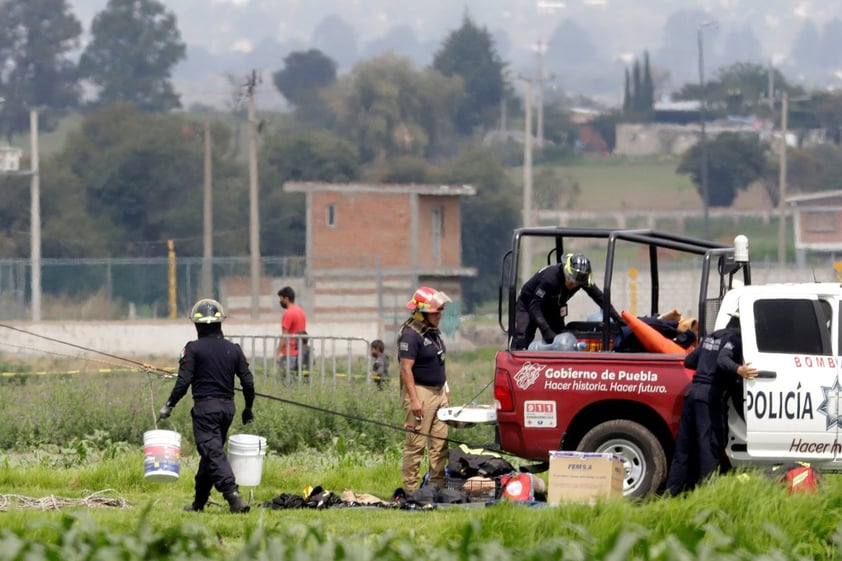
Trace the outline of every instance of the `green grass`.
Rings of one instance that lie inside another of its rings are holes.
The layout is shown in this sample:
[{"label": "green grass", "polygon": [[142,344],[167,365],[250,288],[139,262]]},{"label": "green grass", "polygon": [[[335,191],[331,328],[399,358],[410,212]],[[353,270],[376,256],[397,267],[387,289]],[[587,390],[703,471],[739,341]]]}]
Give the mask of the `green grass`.
[{"label": "green grass", "polygon": [[[788,495],[783,486],[753,472],[728,474],[678,499],[655,497],[641,502],[618,498],[592,505],[570,504],[540,508],[508,504],[441,508],[429,513],[389,509],[272,510],[256,507],[282,493],[303,494],[304,487],[320,485],[340,495],[345,489],[372,494],[388,501],[400,484],[401,434],[364,418],[399,426],[401,418],[396,380],[383,392],[361,382],[289,387],[259,375],[256,382],[259,392],[360,418],[344,418],[258,397],[255,424],[245,429],[236,421],[231,433],[250,432],[267,436],[270,450],[264,461],[261,485],[242,490],[256,508],[246,515],[232,516],[216,491],[205,513],[184,513],[181,508],[192,499],[193,475],[199,462],[190,435],[189,402],[179,404],[168,427],[183,434],[181,476],[171,484],[150,483],[143,476],[142,432],[152,427],[153,409],[166,399],[173,380],[148,380],[144,374],[103,375],[79,374],[53,378],[42,376],[9,379],[0,385],[0,420],[4,425],[0,470],[0,504],[3,529],[0,533],[0,559],[376,559],[633,559],[841,559],[842,476],[826,475],[819,494]],[[448,354],[448,366],[454,405],[472,400],[489,403],[494,347]],[[68,506],[56,512],[22,507],[12,495],[41,499],[48,497],[80,499],[105,489],[131,503],[129,509]],[[452,439],[473,443],[492,442],[492,427],[451,430]],[[7,359],[3,368],[24,371],[26,366]]]},{"label": "green grass", "polygon": [[[71,507],[60,511],[40,512],[12,504],[3,515],[5,535],[12,531],[27,539],[47,544],[61,534],[65,546],[89,532],[96,534],[97,549],[132,537],[136,540],[170,537],[168,547],[181,540],[208,554],[204,558],[223,558],[242,553],[256,533],[262,536],[255,551],[268,553],[272,536],[295,545],[299,555],[318,545],[321,559],[372,558],[340,555],[334,548],[384,547],[384,559],[411,559],[398,553],[425,551],[435,559],[482,559],[494,550],[498,559],[564,558],[569,559],[747,559],[839,559],[839,521],[842,514],[842,477],[826,476],[818,494],[788,495],[782,486],[754,472],[723,476],[676,500],[657,497],[640,503],[618,498],[589,505],[570,503],[540,509],[515,504],[453,506],[430,512],[409,512],[391,509],[268,510],[256,506],[282,492],[301,494],[304,484],[321,485],[340,494],[345,487],[389,499],[399,466],[395,453],[372,457],[361,465],[348,466],[330,453],[266,457],[261,485],[254,490],[253,511],[245,515],[231,516],[222,505],[210,504],[205,513],[184,513],[180,508],[190,500],[195,457],[184,458],[182,478],[172,484],[149,484],[142,479],[142,454],[134,450],[97,463],[60,470],[42,466],[10,466],[0,467],[0,491],[35,498],[47,497],[80,498],[100,489],[112,488],[132,505],[129,509]],[[215,492],[214,503],[223,502]]]},{"label": "green grass", "polygon": [[[168,396],[173,380],[148,380],[144,374],[105,375],[13,378],[0,385],[0,402],[7,419],[0,461],[0,518],[0,560],[11,559],[374,559],[676,559],[840,559],[840,521],[842,517],[842,476],[826,475],[819,494],[788,495],[782,486],[755,472],[723,476],[680,498],[633,501],[619,498],[592,505],[570,504],[541,508],[507,504],[441,508],[431,512],[409,512],[392,509],[273,510],[258,508],[243,516],[230,515],[217,492],[205,513],[184,513],[181,508],[190,501],[198,458],[191,441],[188,402],[179,404],[168,427],[183,434],[181,476],[170,484],[150,483],[143,478],[142,432],[152,427],[152,409]],[[400,482],[401,434],[388,428],[258,397],[255,424],[244,429],[237,421],[231,431],[266,435],[270,450],[264,461],[261,485],[242,489],[256,507],[282,493],[303,494],[304,487],[320,485],[339,494],[347,488],[389,500]],[[384,392],[361,382],[288,387],[258,375],[259,392],[397,426],[401,418],[395,379]],[[473,399],[490,403],[493,347],[447,356],[454,405]],[[132,505],[128,510],[69,506],[58,511],[39,511],[18,505],[12,494],[38,499],[49,497],[79,499],[109,488]],[[493,441],[491,426],[451,431],[450,438],[474,444]],[[26,366],[7,360],[3,367],[24,372]]]}]

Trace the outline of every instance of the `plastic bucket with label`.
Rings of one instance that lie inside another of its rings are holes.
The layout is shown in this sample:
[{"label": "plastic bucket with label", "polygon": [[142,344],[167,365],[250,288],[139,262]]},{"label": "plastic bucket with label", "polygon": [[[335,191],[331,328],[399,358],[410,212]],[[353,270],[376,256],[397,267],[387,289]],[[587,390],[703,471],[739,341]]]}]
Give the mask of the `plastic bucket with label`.
[{"label": "plastic bucket with label", "polygon": [[181,436],[178,432],[166,430],[151,430],[144,433],[144,476],[148,481],[165,483],[177,480],[179,476]]}]

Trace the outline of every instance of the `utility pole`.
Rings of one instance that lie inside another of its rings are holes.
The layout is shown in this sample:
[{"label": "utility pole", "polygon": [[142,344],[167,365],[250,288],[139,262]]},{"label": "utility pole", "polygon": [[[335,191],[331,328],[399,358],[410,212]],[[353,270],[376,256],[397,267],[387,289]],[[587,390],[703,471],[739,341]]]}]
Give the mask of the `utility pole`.
[{"label": "utility pole", "polygon": [[[525,84],[524,104],[525,110],[523,180],[524,185],[523,204],[523,227],[532,227],[532,222],[531,214],[532,204],[532,122],[531,112],[532,96],[532,79],[521,77]],[[531,276],[532,272],[531,257],[532,259],[530,238],[528,236],[521,239],[521,268],[521,275],[524,282]]]},{"label": "utility pole", "polygon": [[248,111],[249,151],[249,179],[250,255],[251,303],[251,317],[256,319],[259,315],[260,267],[259,228],[258,197],[257,157],[257,125],[254,100],[254,91],[257,81],[257,72],[252,70],[252,74],[247,84]]},{"label": "utility pole", "polygon": [[37,109],[30,109],[31,159],[31,284],[31,293],[32,302],[31,309],[32,321],[41,321],[41,299],[42,295],[41,280],[41,223],[40,200],[40,188],[38,130],[38,114]]},{"label": "utility pole", "polygon": [[543,147],[544,139],[544,84],[545,78],[544,53],[546,49],[546,45],[539,39],[536,46],[538,61],[538,86],[536,98],[537,116],[537,123],[536,142],[539,147]]},{"label": "utility pole", "polygon": [[785,201],[787,186],[787,140],[788,114],[788,93],[783,90],[781,98],[782,103],[781,108],[781,141],[779,167],[779,199],[778,203],[779,219],[778,242],[778,262],[779,266],[784,265],[786,260],[786,205]]},{"label": "utility pole", "polygon": [[699,108],[700,119],[701,167],[703,210],[704,234],[705,239],[710,239],[709,212],[709,205],[708,162],[707,144],[705,122],[705,116],[706,96],[704,80],[703,35],[703,28],[716,25],[716,21],[707,21],[700,24],[697,29],[698,55],[698,65],[700,89],[700,110]]},{"label": "utility pole", "polygon": [[201,298],[213,298],[213,274],[212,270],[213,256],[213,213],[212,190],[212,143],[209,118],[207,115],[204,120],[204,172],[203,195],[203,254],[201,284]]},{"label": "utility pole", "polygon": [[768,68],[768,95],[769,107],[770,111],[774,116],[774,72],[773,67],[771,59]]}]

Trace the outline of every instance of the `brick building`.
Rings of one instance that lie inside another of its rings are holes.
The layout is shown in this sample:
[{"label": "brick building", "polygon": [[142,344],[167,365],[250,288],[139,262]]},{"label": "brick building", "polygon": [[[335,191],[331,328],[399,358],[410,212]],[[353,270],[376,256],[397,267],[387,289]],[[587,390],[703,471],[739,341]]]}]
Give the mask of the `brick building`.
[{"label": "brick building", "polygon": [[407,317],[405,303],[418,285],[429,285],[448,293],[456,304],[451,311],[458,314],[462,277],[476,276],[476,270],[462,265],[460,201],[462,197],[475,195],[475,187],[467,185],[393,184],[288,182],[283,185],[284,191],[306,193],[306,288],[310,307],[307,311],[314,320],[350,321],[364,317],[379,317],[382,333],[391,333],[394,327]]},{"label": "brick building", "polygon": [[785,202],[792,207],[793,223],[797,264],[802,267],[806,265],[807,253],[823,253],[837,256],[842,253],[842,190],[833,190],[788,197]]}]

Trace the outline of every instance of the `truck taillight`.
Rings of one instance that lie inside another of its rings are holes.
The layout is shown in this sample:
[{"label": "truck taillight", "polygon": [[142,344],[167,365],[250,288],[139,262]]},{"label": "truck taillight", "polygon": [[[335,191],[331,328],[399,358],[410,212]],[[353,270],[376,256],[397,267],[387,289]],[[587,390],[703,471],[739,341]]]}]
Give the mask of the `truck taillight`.
[{"label": "truck taillight", "polygon": [[514,411],[513,394],[510,379],[507,371],[499,367],[495,372],[494,389],[494,393],[497,409],[501,411]]}]

